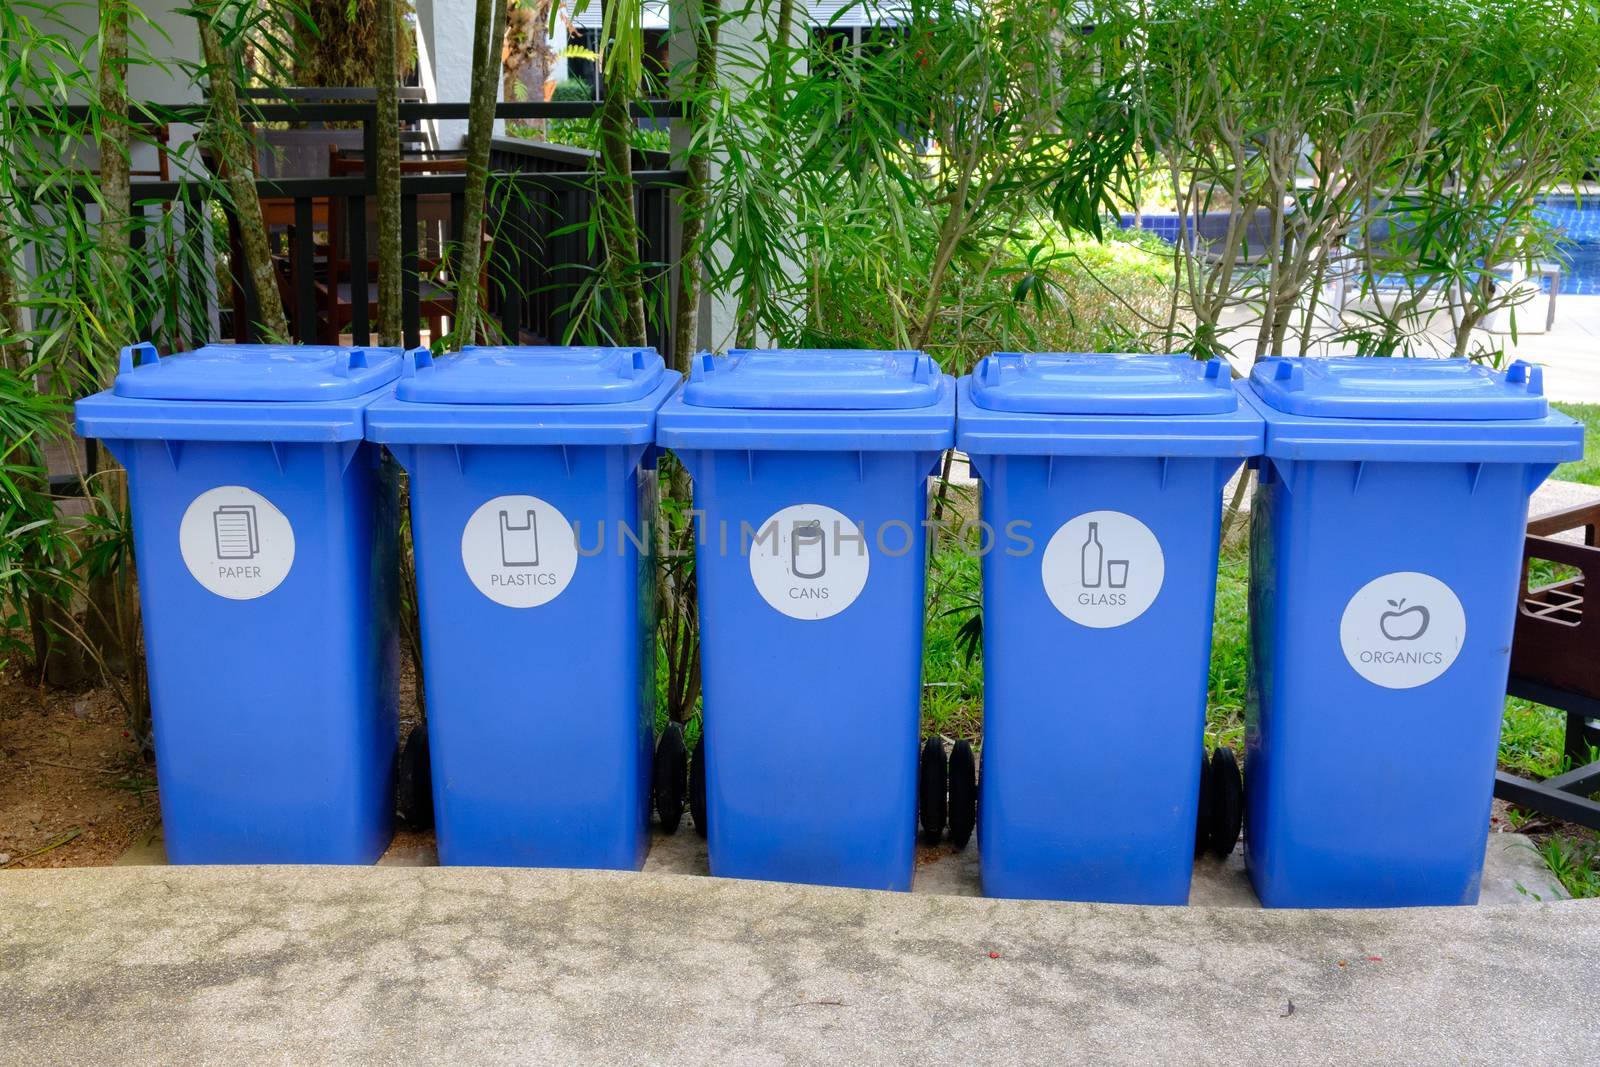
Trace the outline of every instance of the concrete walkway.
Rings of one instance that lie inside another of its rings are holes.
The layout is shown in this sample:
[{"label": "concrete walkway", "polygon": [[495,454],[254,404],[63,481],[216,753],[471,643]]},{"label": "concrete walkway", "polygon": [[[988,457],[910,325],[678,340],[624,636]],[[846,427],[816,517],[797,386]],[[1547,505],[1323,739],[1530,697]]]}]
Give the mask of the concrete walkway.
[{"label": "concrete walkway", "polygon": [[138,1063],[804,1063],[1271,1062],[1596,1062],[1600,1052],[1591,1006],[1600,971],[1600,901],[1378,912],[1270,912],[1233,908],[1142,908],[901,895],[667,875],[445,868],[126,868],[12,872],[0,880],[0,1058],[29,1064]]},{"label": "concrete walkway", "polygon": [[[1541,295],[1519,311],[1519,333],[1514,337],[1507,333],[1473,332],[1474,350],[1502,348],[1510,358],[1526,360],[1544,367],[1544,392],[1551,400],[1575,403],[1600,404],[1600,296],[1560,296],[1555,320],[1548,332],[1543,328],[1547,297]],[[1244,304],[1227,310],[1221,319],[1221,339],[1236,354],[1230,358],[1240,372],[1247,374],[1252,363],[1260,312]],[[1447,355],[1453,342],[1453,327],[1446,309],[1441,305],[1429,315],[1426,328],[1415,340],[1421,354]],[[1324,340],[1312,344],[1311,355],[1354,354],[1352,347]],[[1356,302],[1343,323],[1346,328],[1358,325],[1360,312],[1376,310],[1372,302]],[[1327,329],[1317,333],[1326,338]]]}]

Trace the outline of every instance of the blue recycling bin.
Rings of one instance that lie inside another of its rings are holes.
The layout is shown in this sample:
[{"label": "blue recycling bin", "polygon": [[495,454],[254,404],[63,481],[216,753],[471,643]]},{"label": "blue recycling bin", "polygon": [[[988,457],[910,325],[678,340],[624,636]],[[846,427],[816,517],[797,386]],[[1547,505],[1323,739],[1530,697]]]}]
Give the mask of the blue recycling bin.
[{"label": "blue recycling bin", "polygon": [[114,387],[77,403],[77,432],[103,441],[128,472],[164,833],[168,858],[175,863],[371,863],[391,838],[397,718],[396,481],[377,448],[363,442],[365,409],[390,390],[401,365],[398,349],[215,344],[160,358],[152,344],[124,348]]},{"label": "blue recycling bin", "polygon": [[652,348],[472,347],[435,359],[424,349],[408,353],[395,394],[368,409],[368,438],[387,447],[408,472],[438,849],[442,864],[638,869],[647,853],[654,710],[652,515],[656,410],[681,380]]},{"label": "blue recycling bin", "polygon": [[928,476],[952,441],[955,382],[919,352],[742,350],[696,358],[688,385],[659,412],[657,442],[675,451],[694,478],[709,856],[715,875],[908,891],[914,862]]},{"label": "blue recycling bin", "polygon": [[1473,904],[1478,899],[1503,711],[1529,495],[1557,464],[1582,455],[1582,428],[1546,405],[1540,370],[1519,362],[1502,372],[1461,359],[1385,358],[1273,358],[1255,365],[1245,396],[1266,420],[1265,452],[1253,505],[1251,598],[1252,662],[1246,737],[1246,858],[1256,892],[1266,906],[1343,907]]},{"label": "blue recycling bin", "polygon": [[983,889],[990,896],[1162,904],[1186,904],[1192,873],[1223,485],[1246,458],[1260,453],[1262,420],[1239,400],[1226,363],[1179,356],[1003,352],[986,358],[959,385],[957,442],[982,482],[981,514],[993,546],[983,557],[985,721],[979,827]]}]

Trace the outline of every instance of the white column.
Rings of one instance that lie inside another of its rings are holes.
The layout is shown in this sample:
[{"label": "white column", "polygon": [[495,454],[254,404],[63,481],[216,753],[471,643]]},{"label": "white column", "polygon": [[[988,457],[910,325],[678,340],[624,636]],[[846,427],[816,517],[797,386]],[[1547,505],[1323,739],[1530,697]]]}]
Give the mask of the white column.
[{"label": "white column", "polygon": [[[739,17],[727,18],[719,28],[718,84],[748,91],[757,67],[763,63],[777,28],[778,8],[777,0],[765,0]],[[719,352],[734,347],[737,330],[737,299],[729,292],[707,289],[701,294],[698,348]],[[669,63],[674,70],[685,70],[694,52],[688,33],[688,0],[672,0]],[[804,72],[804,47],[810,32],[809,5],[802,0],[795,0],[791,28],[791,52],[797,72]],[[681,124],[674,124],[672,145],[675,156],[681,155],[688,143],[688,134]],[[717,182],[726,156],[716,152],[710,162],[710,181]],[[738,11],[745,0],[723,0],[723,12]],[[726,246],[714,246],[711,255],[725,262],[728,254]],[[771,345],[771,337],[757,336],[757,345]]]},{"label": "white column", "polygon": [[[472,53],[476,13],[474,0],[416,0],[420,80],[430,102],[465,103],[471,99]],[[468,125],[466,119],[440,119],[434,125],[434,134],[440,149],[455,149],[463,145]],[[503,97],[503,77],[496,77],[497,101]],[[496,120],[495,135],[504,135],[504,120]]]}]

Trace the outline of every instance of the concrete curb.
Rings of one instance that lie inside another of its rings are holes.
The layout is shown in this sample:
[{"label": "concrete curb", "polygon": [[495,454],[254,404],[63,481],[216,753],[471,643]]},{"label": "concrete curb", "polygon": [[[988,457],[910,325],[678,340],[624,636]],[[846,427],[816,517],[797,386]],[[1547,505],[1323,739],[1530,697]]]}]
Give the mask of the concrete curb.
[{"label": "concrete curb", "polygon": [[880,893],[674,875],[455,868],[133,867],[15,872],[0,877],[0,987],[6,990],[0,1049],[34,1064],[99,1062],[533,1062],[879,1063],[1195,1062],[1596,1060],[1600,1045],[1590,1012],[1600,962],[1600,901],[1397,911],[1271,912],[1237,908],[1149,908]]}]

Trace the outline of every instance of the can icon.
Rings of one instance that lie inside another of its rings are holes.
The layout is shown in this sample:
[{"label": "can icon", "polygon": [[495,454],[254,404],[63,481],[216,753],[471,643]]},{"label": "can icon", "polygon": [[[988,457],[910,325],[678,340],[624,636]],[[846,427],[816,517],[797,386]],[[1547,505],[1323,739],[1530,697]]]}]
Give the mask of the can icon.
[{"label": "can icon", "polygon": [[820,519],[796,522],[791,535],[791,570],[796,577],[804,579],[817,579],[823,577],[826,571],[826,546],[824,533]]}]

